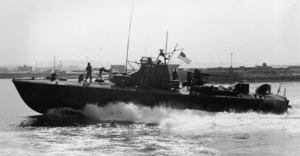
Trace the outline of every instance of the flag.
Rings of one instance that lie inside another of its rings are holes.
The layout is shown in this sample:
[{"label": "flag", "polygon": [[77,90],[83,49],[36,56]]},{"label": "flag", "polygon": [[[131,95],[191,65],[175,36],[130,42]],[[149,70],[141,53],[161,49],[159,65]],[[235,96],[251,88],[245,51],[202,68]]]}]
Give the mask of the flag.
[{"label": "flag", "polygon": [[188,64],[192,63],[191,62],[191,60],[187,58],[185,54],[182,52],[181,52],[177,58],[183,61]]}]

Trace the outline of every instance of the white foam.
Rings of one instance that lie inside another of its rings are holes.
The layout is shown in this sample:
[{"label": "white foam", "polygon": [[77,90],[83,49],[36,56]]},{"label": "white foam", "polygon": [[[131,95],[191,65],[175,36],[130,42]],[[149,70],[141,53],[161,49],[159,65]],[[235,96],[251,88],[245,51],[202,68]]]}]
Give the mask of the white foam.
[{"label": "white foam", "polygon": [[81,115],[82,115],[82,112],[79,110],[75,110],[71,108],[55,108],[48,110],[46,114],[48,116],[64,117],[66,116]]},{"label": "white foam", "polygon": [[98,107],[97,105],[89,104],[86,105],[83,110],[83,114],[89,117],[100,120],[119,121],[127,121],[139,123],[156,123],[162,119],[162,118],[166,118],[170,109],[166,108],[158,107],[152,108],[141,106],[136,105],[131,103],[126,103],[120,102],[115,104],[111,103],[104,107]]},{"label": "white foam", "polygon": [[187,109],[183,110],[174,109],[163,107],[156,107],[152,108],[133,104],[134,103],[126,103],[120,102],[118,103],[111,103],[104,107],[99,107],[96,105],[90,104],[86,105],[83,111],[84,115],[98,120],[117,121],[127,121],[137,123],[156,123],[160,128],[180,131],[201,132],[205,131],[222,130],[224,131],[239,130],[263,129],[282,129],[300,131],[299,124],[300,126],[300,120],[294,120],[300,118],[299,110],[290,108],[288,113],[283,115],[269,114],[262,114],[254,112],[242,113],[226,113],[228,112],[213,113],[197,110],[191,110]]},{"label": "white foam", "polygon": [[293,106],[299,106],[300,104],[300,103],[299,99],[294,99],[296,100],[290,100],[289,104]]}]

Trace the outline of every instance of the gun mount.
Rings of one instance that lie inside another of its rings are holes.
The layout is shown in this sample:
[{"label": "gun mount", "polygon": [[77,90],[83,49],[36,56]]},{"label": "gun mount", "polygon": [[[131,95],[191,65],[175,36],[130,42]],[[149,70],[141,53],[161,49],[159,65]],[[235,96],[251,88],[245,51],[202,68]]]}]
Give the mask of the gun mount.
[{"label": "gun mount", "polygon": [[196,70],[192,73],[193,72],[188,72],[187,74],[187,78],[185,82],[182,83],[183,87],[186,86],[190,87],[193,86],[201,86],[209,82],[208,80],[210,76],[228,77],[229,77],[231,76],[225,75],[218,75],[205,73],[201,73],[201,71],[197,69],[194,69]]}]

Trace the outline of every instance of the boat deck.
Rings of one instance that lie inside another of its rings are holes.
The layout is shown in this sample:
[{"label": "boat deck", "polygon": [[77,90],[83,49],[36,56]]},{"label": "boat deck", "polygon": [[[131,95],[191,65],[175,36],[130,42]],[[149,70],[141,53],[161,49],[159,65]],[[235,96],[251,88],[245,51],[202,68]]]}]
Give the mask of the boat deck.
[{"label": "boat deck", "polygon": [[[101,88],[112,89],[116,89],[129,90],[134,91],[132,90],[137,90],[137,88],[129,86],[127,86],[123,87],[114,85],[110,81],[100,82],[102,83],[96,82],[92,82],[90,83],[89,81],[85,82],[78,82],[78,80],[76,79],[69,79],[65,81],[57,80],[51,81],[48,79],[41,79],[37,78],[33,80],[32,79],[25,78],[23,79],[14,79],[16,80],[33,83],[39,83],[53,85],[64,85],[82,87]],[[186,89],[170,90],[166,90],[155,88],[138,88],[139,91],[144,92],[150,92],[148,91],[159,93],[172,93],[177,94],[188,95],[189,93],[190,92]]]}]

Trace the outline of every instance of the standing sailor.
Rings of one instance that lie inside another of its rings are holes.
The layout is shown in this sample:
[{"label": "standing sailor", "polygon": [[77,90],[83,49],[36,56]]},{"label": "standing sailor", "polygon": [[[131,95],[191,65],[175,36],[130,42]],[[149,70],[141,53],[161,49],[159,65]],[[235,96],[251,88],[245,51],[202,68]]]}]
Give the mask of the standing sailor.
[{"label": "standing sailor", "polygon": [[172,73],[172,80],[177,80],[178,79],[178,75],[175,67],[174,70]]},{"label": "standing sailor", "polygon": [[85,82],[87,81],[88,77],[90,77],[90,82],[92,82],[92,75],[91,77],[92,71],[92,67],[89,62],[88,65],[86,68],[87,73],[86,77]]}]

